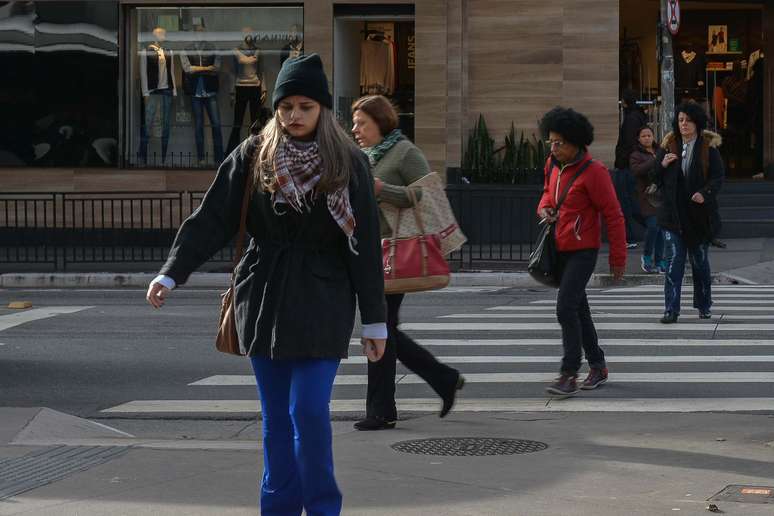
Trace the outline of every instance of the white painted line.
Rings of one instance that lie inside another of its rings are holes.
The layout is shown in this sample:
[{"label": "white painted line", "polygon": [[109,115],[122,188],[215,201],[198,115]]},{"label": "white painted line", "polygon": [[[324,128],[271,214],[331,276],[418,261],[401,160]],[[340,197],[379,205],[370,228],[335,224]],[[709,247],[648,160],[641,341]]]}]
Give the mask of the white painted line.
[{"label": "white painted line", "polygon": [[[626,383],[632,382],[647,383],[774,383],[774,371],[769,372],[680,372],[658,373],[610,373],[611,381]],[[556,375],[555,371],[541,373],[465,373],[466,383],[529,383],[550,382]],[[251,375],[214,375],[189,384],[189,386],[255,386],[255,378]],[[333,385],[367,385],[367,375],[337,375]],[[417,375],[409,374],[401,377],[400,384],[421,384],[426,382]]]},{"label": "white painted line", "polygon": [[[633,363],[637,364],[644,363],[774,363],[774,355],[702,355],[698,356],[686,355],[668,355],[646,356],[640,355],[624,356],[606,355],[606,363]],[[443,363],[452,364],[496,364],[500,363],[517,364],[532,364],[555,363],[561,359],[561,355],[552,356],[498,355],[455,355],[451,356],[436,356],[436,359]],[[367,364],[367,358],[363,356],[352,356],[340,363],[345,364]]]},{"label": "white painted line", "polygon": [[54,317],[58,315],[75,313],[95,307],[92,306],[57,306],[51,307],[32,309],[10,314],[0,316],[0,332],[19,325],[34,321]]},{"label": "white painted line", "polygon": [[[741,304],[748,305],[767,305],[774,309],[774,299],[770,300],[722,300],[715,304],[720,306]],[[596,305],[608,305],[631,304],[641,304],[642,300],[627,298],[629,299],[610,299],[605,296],[589,304]],[[537,301],[532,301],[531,304],[555,304],[556,300],[539,300]]]},{"label": "white painted line", "polygon": [[[488,313],[466,314],[454,314],[438,316],[439,319],[556,319],[556,314],[552,312],[547,313]],[[592,309],[592,317],[595,319],[657,319],[661,317],[662,312],[640,313],[610,313],[599,311]],[[723,321],[734,320],[770,320],[774,321],[774,311],[770,314],[732,315],[724,314]],[[698,313],[689,313],[681,316],[681,321],[691,318],[698,318]],[[715,320],[719,319],[719,314],[716,314]]]},{"label": "white painted line", "polygon": [[[765,291],[774,292],[774,285],[712,285],[712,291],[737,291],[744,292]],[[630,292],[634,293],[639,292],[646,292],[659,290],[663,291],[663,284],[659,285],[646,285],[631,287],[611,288],[601,290],[604,292]],[[693,285],[683,285],[682,290],[685,291],[693,291]]]},{"label": "white painted line", "polygon": [[[598,310],[613,311],[643,311],[651,310],[663,312],[664,308],[664,304],[647,304],[631,306],[623,305],[619,303],[609,304],[594,302],[590,304],[592,311]],[[555,301],[551,301],[552,305],[546,304],[534,305],[515,305],[497,306],[488,308],[485,310],[498,311],[556,311]],[[769,313],[773,311],[774,307],[754,306],[722,306],[714,305],[712,308],[714,314],[718,315],[727,312],[760,312]],[[683,308],[684,312],[696,312],[696,310],[690,307],[690,303],[683,303]]]},{"label": "white painted line", "polygon": [[509,287],[461,287],[447,287],[443,289],[421,292],[422,294],[439,293],[483,293],[496,292],[504,290]]},{"label": "white painted line", "polygon": [[[661,346],[674,347],[709,346],[714,348],[727,347],[762,346],[774,346],[774,340],[754,340],[736,339],[732,340],[714,339],[651,339],[600,339],[599,344],[604,347],[624,346],[657,347]],[[424,346],[462,347],[467,346],[516,346],[525,347],[548,346],[561,346],[561,338],[551,339],[418,339],[418,343]],[[349,343],[356,348],[355,353],[359,350],[360,344],[359,340],[353,340]]]},{"label": "white painted line", "polygon": [[[451,416],[455,413],[477,412],[611,412],[634,413],[665,412],[729,412],[774,411],[774,398],[631,398],[627,399],[609,398],[586,398],[579,396],[563,400],[542,398],[458,398]],[[104,410],[101,412],[130,414],[139,413],[259,413],[260,407],[255,400],[136,400]],[[439,399],[429,398],[397,399],[397,409],[401,412],[437,412],[440,404]],[[330,407],[332,413],[365,412],[364,399],[351,400],[331,400]]]},{"label": "white painted line", "polygon": [[86,438],[82,439],[74,438],[63,438],[59,439],[32,439],[11,443],[13,445],[34,446],[129,446],[136,448],[175,450],[187,450],[254,451],[262,449],[262,444],[260,440],[219,440],[179,439],[159,440],[136,438]]},{"label": "white painted line", "polygon": [[[595,295],[597,294],[587,295],[588,299],[665,299],[663,294],[649,294],[613,294]],[[712,293],[712,299],[769,299],[774,298],[774,293],[741,293],[737,294],[723,293]],[[692,293],[683,292],[681,296],[683,298],[692,298]]]},{"label": "white painted line", "polygon": [[[665,325],[659,322],[617,323],[611,323],[603,322],[594,324],[597,330],[644,332],[649,330],[654,331],[686,332],[693,331],[751,331],[774,331],[774,324],[760,324],[720,323],[715,319],[697,323],[689,323],[681,322],[677,324]],[[400,325],[400,329],[407,331],[557,331],[561,329],[558,323],[537,322],[533,323],[492,323],[408,323]]]}]

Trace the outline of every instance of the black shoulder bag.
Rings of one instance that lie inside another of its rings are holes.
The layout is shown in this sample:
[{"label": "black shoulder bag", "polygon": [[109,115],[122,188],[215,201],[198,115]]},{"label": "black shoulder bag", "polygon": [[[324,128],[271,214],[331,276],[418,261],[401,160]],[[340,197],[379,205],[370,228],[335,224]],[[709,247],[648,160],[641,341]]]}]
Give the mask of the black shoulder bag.
[{"label": "black shoulder bag", "polygon": [[[558,260],[554,224],[543,218],[540,222],[541,228],[534,248],[530,255],[527,269],[532,278],[544,285],[559,288],[560,279],[557,269]],[[591,164],[592,160],[588,160],[571,179],[557,201],[555,212],[558,219],[559,210],[567,195],[572,185],[585,169]],[[550,176],[547,180],[550,185]]]}]

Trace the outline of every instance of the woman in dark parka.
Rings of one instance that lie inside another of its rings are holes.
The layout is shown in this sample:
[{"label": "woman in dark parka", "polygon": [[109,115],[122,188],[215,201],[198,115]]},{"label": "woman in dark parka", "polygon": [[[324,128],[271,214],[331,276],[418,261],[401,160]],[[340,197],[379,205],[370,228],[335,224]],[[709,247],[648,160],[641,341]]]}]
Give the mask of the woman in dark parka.
[{"label": "woman in dark parka", "polygon": [[670,261],[665,276],[665,313],[660,322],[667,324],[675,323],[680,315],[681,288],[685,270],[686,254],[690,259],[693,276],[693,306],[698,309],[700,318],[707,319],[711,317],[711,275],[708,254],[709,245],[718,233],[720,225],[717,197],[724,179],[724,166],[718,148],[721,142],[720,136],[710,131],[706,131],[707,116],[703,108],[694,102],[685,102],[677,107],[672,133],[666,134],[656,160],[655,178],[663,193],[663,203],[658,212],[658,225],[664,229],[664,239]]},{"label": "woman in dark parka", "polygon": [[260,396],[263,417],[264,471],[261,490],[261,512],[266,515],[300,515],[304,509],[309,514],[332,516],[340,514],[343,499],[334,479],[329,404],[335,374],[341,359],[347,357],[354,321],[356,299],[361,313],[364,349],[370,361],[380,359],[384,351],[386,331],[379,219],[367,160],[334,119],[328,85],[319,55],[313,54],[287,60],[279,73],[273,95],[275,115],[260,134],[245,141],[221,164],[216,178],[199,207],[181,226],[166,263],[146,294],[151,305],[160,307],[171,288],[185,282],[189,275],[235,236],[239,225],[241,202],[248,175],[255,179],[246,227],[252,240],[236,271],[234,302],[240,344],[252,361]]}]

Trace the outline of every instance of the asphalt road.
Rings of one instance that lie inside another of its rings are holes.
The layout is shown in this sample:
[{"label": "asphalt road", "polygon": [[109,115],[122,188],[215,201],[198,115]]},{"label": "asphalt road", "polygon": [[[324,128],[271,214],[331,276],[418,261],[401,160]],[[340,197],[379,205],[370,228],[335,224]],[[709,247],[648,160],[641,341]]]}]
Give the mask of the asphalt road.
[{"label": "asphalt road", "polygon": [[[88,418],[185,418],[242,419],[255,417],[256,394],[249,361],[220,354],[213,349],[219,302],[218,291],[182,289],[174,292],[164,309],[156,311],[145,303],[143,290],[0,290],[0,307],[14,300],[32,301],[33,310],[72,311],[34,320],[8,327],[23,312],[0,308],[0,406],[45,407]],[[690,306],[690,292],[685,292],[683,313],[679,324],[667,327],[657,324],[663,301],[657,288],[588,291],[611,371],[611,381],[600,390],[582,393],[583,400],[626,404],[673,403],[682,412],[698,398],[720,411],[733,409],[743,398],[762,411],[761,403],[774,398],[774,322],[774,287],[736,287],[715,288],[716,304],[712,321],[700,321]],[[480,410],[484,403],[491,410],[507,411],[520,403],[544,403],[550,401],[543,389],[556,372],[561,351],[560,336],[553,314],[554,291],[487,288],[463,288],[408,296],[401,317],[407,332],[467,375],[468,383],[460,396],[459,411]],[[363,409],[366,367],[356,345],[352,345],[352,362],[342,363],[334,393],[333,415],[339,418],[356,418]],[[416,402],[415,411],[433,411],[438,403],[431,389],[399,367],[398,398]]]}]

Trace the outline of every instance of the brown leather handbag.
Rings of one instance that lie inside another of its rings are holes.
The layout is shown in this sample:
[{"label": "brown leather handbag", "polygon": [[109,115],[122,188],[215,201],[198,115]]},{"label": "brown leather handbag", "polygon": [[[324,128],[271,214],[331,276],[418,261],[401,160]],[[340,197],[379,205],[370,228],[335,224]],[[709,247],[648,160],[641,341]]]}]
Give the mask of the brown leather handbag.
[{"label": "brown leather handbag", "polygon": [[230,282],[230,287],[221,296],[221,306],[218,331],[216,339],[216,349],[221,352],[234,355],[242,356],[246,355],[246,351],[240,346],[236,325],[233,296],[236,268],[244,254],[244,243],[246,232],[246,222],[248,207],[253,187],[252,156],[255,145],[251,145],[248,154],[249,159],[244,160],[247,165],[247,176],[241,208],[240,223],[236,243],[236,250]]}]

